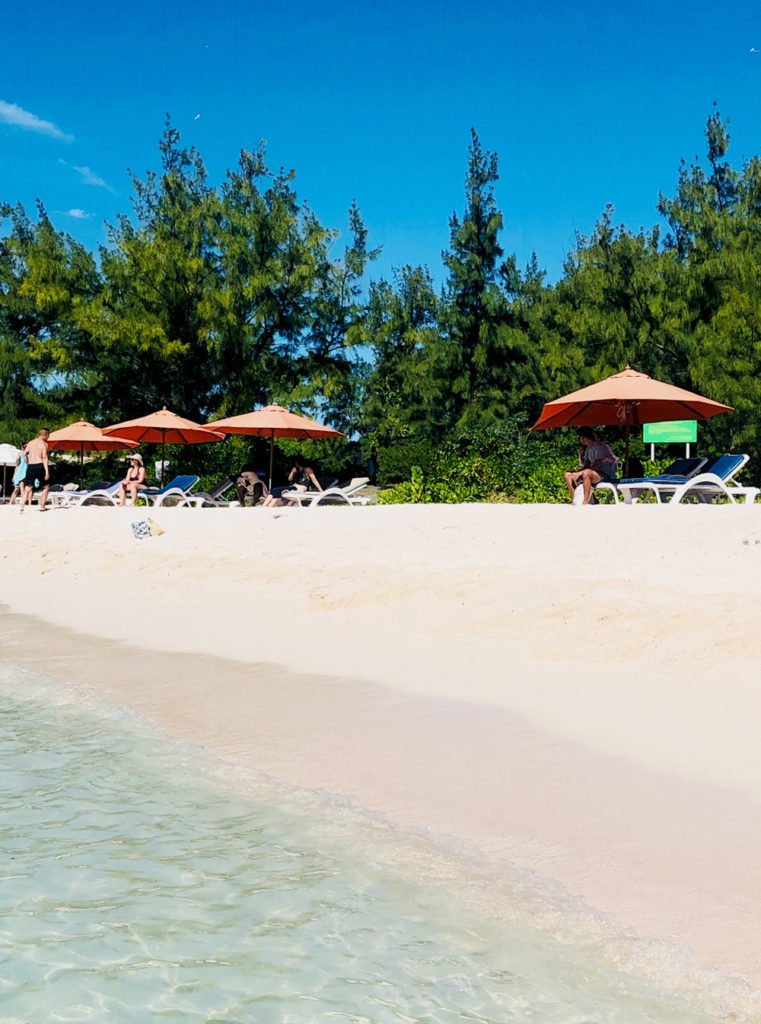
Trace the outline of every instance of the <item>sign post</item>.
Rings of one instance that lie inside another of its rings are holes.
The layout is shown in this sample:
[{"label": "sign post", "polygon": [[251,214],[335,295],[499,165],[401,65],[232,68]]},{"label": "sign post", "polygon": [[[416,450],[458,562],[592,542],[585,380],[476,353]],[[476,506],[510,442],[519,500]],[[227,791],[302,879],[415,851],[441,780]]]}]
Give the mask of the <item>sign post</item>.
[{"label": "sign post", "polygon": [[651,423],[643,425],[643,442],[651,445],[651,460],[655,459],[655,443],[684,443],[686,458],[690,455],[689,444],[697,442],[697,420],[682,420],[680,421],[668,421]]}]

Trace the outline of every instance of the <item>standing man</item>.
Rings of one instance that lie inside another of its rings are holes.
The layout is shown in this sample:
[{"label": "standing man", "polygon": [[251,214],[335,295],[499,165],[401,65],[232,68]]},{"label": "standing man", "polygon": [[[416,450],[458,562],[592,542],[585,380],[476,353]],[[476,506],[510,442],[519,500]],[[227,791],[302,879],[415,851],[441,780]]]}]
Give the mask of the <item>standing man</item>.
[{"label": "standing man", "polygon": [[51,431],[46,427],[42,427],[37,437],[28,442],[24,449],[28,465],[25,481],[25,486],[21,504],[21,511],[23,512],[25,504],[31,501],[35,486],[42,487],[40,498],[40,511],[46,510],[46,503],[50,484],[47,440]]}]

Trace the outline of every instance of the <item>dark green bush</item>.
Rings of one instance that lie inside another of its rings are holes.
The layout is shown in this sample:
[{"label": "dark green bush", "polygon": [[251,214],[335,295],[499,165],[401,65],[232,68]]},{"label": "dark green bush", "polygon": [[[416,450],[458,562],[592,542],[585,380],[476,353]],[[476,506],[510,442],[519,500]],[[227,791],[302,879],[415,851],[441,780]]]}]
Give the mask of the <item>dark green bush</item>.
[{"label": "dark green bush", "polygon": [[577,467],[577,439],[575,431],[557,431],[529,432],[523,415],[519,414],[499,425],[461,433],[444,441],[438,448],[431,448],[427,467],[416,463],[405,481],[381,493],[380,503],[485,501],[540,502],[558,503],[569,500],[562,474]]}]

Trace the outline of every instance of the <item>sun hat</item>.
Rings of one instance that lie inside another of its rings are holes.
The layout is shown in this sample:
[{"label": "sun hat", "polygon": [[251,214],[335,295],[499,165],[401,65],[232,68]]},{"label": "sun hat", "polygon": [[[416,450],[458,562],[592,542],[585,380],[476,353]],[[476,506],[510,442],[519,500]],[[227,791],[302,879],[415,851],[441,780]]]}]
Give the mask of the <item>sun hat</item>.
[{"label": "sun hat", "polygon": [[131,452],[127,457],[127,461],[138,461],[143,466],[143,459],[141,455],[136,452]]}]

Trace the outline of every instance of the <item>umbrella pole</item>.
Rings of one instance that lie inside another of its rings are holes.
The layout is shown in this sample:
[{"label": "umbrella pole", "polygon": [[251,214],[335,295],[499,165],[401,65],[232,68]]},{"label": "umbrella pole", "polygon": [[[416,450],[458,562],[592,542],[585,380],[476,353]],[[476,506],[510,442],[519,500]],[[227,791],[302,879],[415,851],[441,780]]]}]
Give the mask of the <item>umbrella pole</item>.
[{"label": "umbrella pole", "polygon": [[269,489],[272,489],[273,470],[274,460],[274,437],[275,433],[273,428],[271,432],[270,449],[269,476]]},{"label": "umbrella pole", "polygon": [[630,476],[629,469],[629,458],[630,436],[630,425],[627,418],[625,429],[625,456],[624,467],[626,477]]},{"label": "umbrella pole", "polygon": [[79,488],[81,492],[83,489],[83,463],[84,443],[80,441],[80,465]]},{"label": "umbrella pole", "polygon": [[161,474],[160,483],[163,488],[165,476],[165,443],[166,431],[162,431],[162,438],[161,461]]}]

